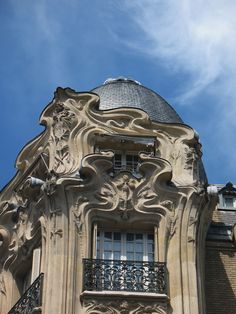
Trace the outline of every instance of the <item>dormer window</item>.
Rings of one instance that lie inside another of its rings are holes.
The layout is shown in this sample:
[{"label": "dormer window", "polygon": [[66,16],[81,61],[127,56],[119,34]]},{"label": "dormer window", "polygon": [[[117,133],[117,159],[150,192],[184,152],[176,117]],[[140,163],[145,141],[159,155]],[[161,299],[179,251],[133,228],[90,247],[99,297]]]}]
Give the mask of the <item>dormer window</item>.
[{"label": "dormer window", "polygon": [[229,182],[219,191],[219,209],[224,210],[236,210],[236,189],[233,185],[233,184]]},{"label": "dormer window", "polygon": [[113,165],[114,172],[116,173],[120,171],[129,171],[135,174],[138,172],[139,164],[139,154],[143,153],[147,154],[151,156],[155,156],[156,150],[156,146],[157,144],[155,138],[151,137],[144,137],[113,135],[99,135],[96,140],[95,149],[94,147],[95,154],[100,152],[109,150],[114,152]]},{"label": "dormer window", "polygon": [[224,196],[223,199],[224,207],[229,208],[235,208],[236,206],[235,206],[236,204],[235,203],[236,199],[233,197],[228,196]]}]

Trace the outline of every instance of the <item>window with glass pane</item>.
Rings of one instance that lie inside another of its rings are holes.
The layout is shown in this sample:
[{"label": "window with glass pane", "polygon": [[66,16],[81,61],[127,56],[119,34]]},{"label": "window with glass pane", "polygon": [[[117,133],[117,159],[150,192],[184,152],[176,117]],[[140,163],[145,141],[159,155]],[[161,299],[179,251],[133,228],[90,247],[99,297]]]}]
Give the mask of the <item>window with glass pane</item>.
[{"label": "window with glass pane", "polygon": [[234,198],[232,197],[224,197],[224,203],[225,207],[234,207]]},{"label": "window with glass pane", "polygon": [[115,154],[114,157],[114,167],[115,169],[120,170],[122,167],[122,155],[120,154]]},{"label": "window with glass pane", "polygon": [[139,159],[138,154],[137,152],[132,154],[133,153],[127,153],[124,151],[120,152],[115,153],[114,158],[114,169],[117,170],[123,170],[121,169],[128,170],[134,172],[138,170],[138,165]]},{"label": "window with glass pane", "polygon": [[[153,232],[144,231],[135,231],[131,230],[127,231],[106,229],[99,229],[95,223],[94,228],[93,242],[94,243],[93,252],[93,259],[84,259],[84,289],[100,291],[122,291],[145,292],[162,292],[165,288],[165,267],[164,263],[155,262],[154,251],[157,250],[155,241],[157,232],[156,226],[153,227]],[[164,283],[162,287],[159,286],[162,281]]]},{"label": "window with glass pane", "polygon": [[126,164],[127,170],[133,171],[137,171],[138,165],[138,157],[137,155],[133,155],[127,154],[126,157]]},{"label": "window with glass pane", "polygon": [[118,232],[98,230],[97,235],[97,258],[104,259],[114,260],[149,261],[154,261],[154,237],[153,233],[125,232]]}]

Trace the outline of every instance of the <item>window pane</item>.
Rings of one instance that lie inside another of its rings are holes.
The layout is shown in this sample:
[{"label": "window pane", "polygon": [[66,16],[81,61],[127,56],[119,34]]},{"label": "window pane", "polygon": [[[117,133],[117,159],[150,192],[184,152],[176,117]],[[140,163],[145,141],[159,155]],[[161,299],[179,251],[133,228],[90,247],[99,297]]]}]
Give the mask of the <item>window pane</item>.
[{"label": "window pane", "polygon": [[121,168],[122,164],[122,158],[121,154],[115,154],[114,157],[114,164],[115,168]]},{"label": "window pane", "polygon": [[112,251],[112,242],[104,242],[104,250],[109,251],[107,250]]},{"label": "window pane", "polygon": [[107,239],[112,239],[112,232],[105,232],[104,237]]},{"label": "window pane", "polygon": [[127,241],[134,241],[134,234],[132,233],[127,233],[126,238]]},{"label": "window pane", "polygon": [[134,250],[134,243],[130,242],[127,242],[126,245],[126,251],[131,252],[135,251]]},{"label": "window pane", "polygon": [[136,252],[143,252],[143,244],[136,244],[135,247]]},{"label": "window pane", "polygon": [[115,154],[114,158],[115,156],[115,160],[118,160],[116,161],[121,160],[121,154]]},{"label": "window pane", "polygon": [[148,244],[148,253],[154,252],[154,244]]},{"label": "window pane", "polygon": [[104,259],[112,259],[112,252],[109,252],[105,251],[104,254]]},{"label": "window pane", "polygon": [[154,235],[152,234],[148,234],[148,240],[150,240],[154,241]]},{"label": "window pane", "polygon": [[225,197],[224,199],[225,203],[225,207],[233,207],[233,198],[231,197]]},{"label": "window pane", "polygon": [[136,234],[136,240],[142,240],[143,238],[143,234]]},{"label": "window pane", "polygon": [[136,155],[126,155],[126,164],[127,170],[136,171],[138,166],[138,156]]},{"label": "window pane", "polygon": [[148,261],[152,262],[153,260],[154,262],[154,254],[152,253],[153,254],[148,254]]},{"label": "window pane", "polygon": [[121,251],[121,243],[119,242],[114,242],[114,243],[113,247],[115,251]]},{"label": "window pane", "polygon": [[115,232],[114,233],[114,240],[121,240],[121,233]]},{"label": "window pane", "polygon": [[133,160],[133,155],[126,155],[126,158],[127,162],[132,162]]},{"label": "window pane", "polygon": [[114,254],[114,259],[119,260],[121,259],[121,253],[119,252],[114,252],[113,256]]},{"label": "window pane", "polygon": [[134,258],[138,261],[143,261],[143,254],[141,253],[136,253],[136,258]]},{"label": "window pane", "polygon": [[105,231],[101,231],[98,233],[97,242],[97,258],[112,259],[120,259],[144,261],[154,261],[154,235],[150,233],[144,233],[138,232],[136,233],[132,232],[128,232],[120,233],[122,232]]},{"label": "window pane", "polygon": [[127,253],[127,260],[134,260],[134,254],[132,253]]}]

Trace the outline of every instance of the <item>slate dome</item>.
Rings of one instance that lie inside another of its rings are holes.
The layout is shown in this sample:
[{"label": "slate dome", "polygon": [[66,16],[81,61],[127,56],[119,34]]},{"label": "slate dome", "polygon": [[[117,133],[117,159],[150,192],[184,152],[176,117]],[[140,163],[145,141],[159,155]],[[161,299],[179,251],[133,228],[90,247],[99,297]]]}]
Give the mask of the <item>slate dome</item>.
[{"label": "slate dome", "polygon": [[174,109],[159,95],[153,91],[143,86],[137,81],[121,77],[119,78],[106,80],[103,85],[97,87],[92,90],[92,92],[97,94],[100,98],[100,102],[99,107],[100,110],[106,110],[118,108],[123,107],[138,108],[143,110],[148,113],[151,119],[158,122],[167,123],[184,123],[180,117]]}]

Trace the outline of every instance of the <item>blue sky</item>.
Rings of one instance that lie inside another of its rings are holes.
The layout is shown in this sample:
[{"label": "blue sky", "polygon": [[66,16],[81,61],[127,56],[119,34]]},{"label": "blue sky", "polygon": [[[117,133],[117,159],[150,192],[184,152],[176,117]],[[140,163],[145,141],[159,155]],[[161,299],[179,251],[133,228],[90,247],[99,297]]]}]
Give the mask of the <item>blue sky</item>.
[{"label": "blue sky", "polygon": [[137,80],[162,95],[176,110],[185,122],[198,131],[203,147],[204,164],[210,183],[225,183],[229,181],[236,183],[236,147],[235,143],[236,125],[236,19],[236,1],[228,0],[226,4],[219,0],[212,1],[190,0],[65,0],[9,0],[0,2],[0,36],[1,40],[0,59],[1,122],[0,187],[4,186],[15,173],[14,163],[17,155],[24,145],[44,129],[37,123],[40,113],[53,97],[56,87],[70,87],[78,91],[87,91],[103,83],[108,77],[127,76]]}]

